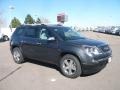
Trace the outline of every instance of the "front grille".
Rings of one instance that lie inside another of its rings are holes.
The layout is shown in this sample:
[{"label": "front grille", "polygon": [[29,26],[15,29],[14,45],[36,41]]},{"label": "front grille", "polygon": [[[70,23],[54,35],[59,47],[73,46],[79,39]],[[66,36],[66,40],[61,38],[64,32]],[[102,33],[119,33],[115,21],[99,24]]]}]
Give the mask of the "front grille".
[{"label": "front grille", "polygon": [[107,52],[110,51],[110,47],[107,45],[103,45],[105,46],[100,46],[100,47],[103,52]]}]

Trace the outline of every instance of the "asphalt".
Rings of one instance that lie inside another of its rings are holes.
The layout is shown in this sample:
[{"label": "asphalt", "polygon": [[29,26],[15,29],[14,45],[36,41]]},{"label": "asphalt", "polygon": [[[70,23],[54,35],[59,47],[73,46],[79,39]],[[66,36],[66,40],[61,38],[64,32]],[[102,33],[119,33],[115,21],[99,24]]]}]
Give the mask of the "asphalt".
[{"label": "asphalt", "polygon": [[107,65],[103,70],[93,75],[79,77],[75,79],[72,79],[64,77],[55,66],[35,61],[29,60],[26,62],[22,64],[18,64],[14,63],[12,56],[9,49],[9,42],[0,42],[0,90],[120,90],[120,78],[119,80],[120,74],[120,36],[110,35],[101,33],[91,32],[83,32],[81,33],[90,38],[96,39],[108,42],[109,43],[111,48],[112,48],[113,53],[112,62]]}]

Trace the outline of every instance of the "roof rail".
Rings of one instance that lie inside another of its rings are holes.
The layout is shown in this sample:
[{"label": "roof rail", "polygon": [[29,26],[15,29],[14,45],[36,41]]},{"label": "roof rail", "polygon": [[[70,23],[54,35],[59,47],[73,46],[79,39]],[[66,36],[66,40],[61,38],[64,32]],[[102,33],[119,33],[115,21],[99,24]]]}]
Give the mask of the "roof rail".
[{"label": "roof rail", "polygon": [[45,26],[50,24],[40,23],[42,24],[21,24],[24,25],[29,25],[33,26],[40,25],[45,25]]},{"label": "roof rail", "polygon": [[32,25],[30,26],[38,25],[42,25],[40,24],[21,24],[24,25]]},{"label": "roof rail", "polygon": [[43,23],[39,24],[22,24],[22,26],[28,26],[26,25],[31,26],[35,26],[40,25],[45,26],[49,25],[47,26],[64,26],[61,24],[50,24]]}]

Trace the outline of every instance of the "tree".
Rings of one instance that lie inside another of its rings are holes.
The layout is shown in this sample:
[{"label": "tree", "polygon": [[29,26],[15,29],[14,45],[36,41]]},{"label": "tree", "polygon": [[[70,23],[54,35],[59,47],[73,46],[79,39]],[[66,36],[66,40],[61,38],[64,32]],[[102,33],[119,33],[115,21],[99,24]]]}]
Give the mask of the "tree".
[{"label": "tree", "polygon": [[31,15],[29,14],[28,14],[25,19],[24,23],[27,24],[34,24],[35,22]]},{"label": "tree", "polygon": [[50,21],[46,18],[42,17],[44,18],[41,18],[42,23],[50,23]]},{"label": "tree", "polygon": [[11,22],[10,25],[10,27],[15,28],[21,25],[20,21],[18,21],[20,20],[16,18],[16,17],[14,17]]},{"label": "tree", "polygon": [[50,23],[50,21],[46,18],[44,18],[43,22],[46,23]]},{"label": "tree", "polygon": [[36,24],[41,24],[42,23],[39,17],[38,19],[37,17]]}]

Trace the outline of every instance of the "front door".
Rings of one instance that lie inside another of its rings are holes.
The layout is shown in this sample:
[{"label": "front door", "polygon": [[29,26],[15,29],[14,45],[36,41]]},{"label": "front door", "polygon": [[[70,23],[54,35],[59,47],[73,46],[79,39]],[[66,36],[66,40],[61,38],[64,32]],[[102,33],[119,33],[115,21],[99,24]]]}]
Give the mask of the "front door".
[{"label": "front door", "polygon": [[[56,41],[55,36],[48,30],[46,29],[48,28],[41,28],[40,33],[40,37],[39,35],[40,41],[38,43],[38,48],[37,46],[38,50],[37,56],[40,60],[41,59],[46,62],[52,63],[56,63],[56,59],[57,60],[59,55],[58,44],[57,39]],[[51,37],[55,39],[55,40],[49,40]]]}]

